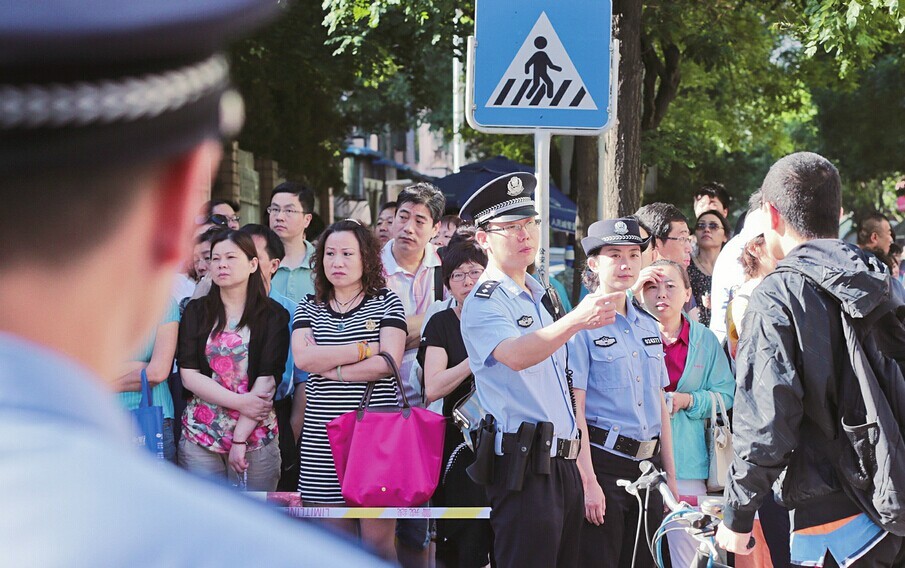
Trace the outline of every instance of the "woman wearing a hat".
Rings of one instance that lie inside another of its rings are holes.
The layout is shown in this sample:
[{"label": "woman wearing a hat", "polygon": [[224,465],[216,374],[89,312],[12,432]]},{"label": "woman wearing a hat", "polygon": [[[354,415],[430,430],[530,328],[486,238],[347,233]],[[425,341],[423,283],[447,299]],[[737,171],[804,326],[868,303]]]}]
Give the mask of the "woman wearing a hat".
[{"label": "woman wearing a hat", "polygon": [[[623,293],[617,296],[615,323],[579,332],[568,344],[582,445],[578,460],[585,491],[585,522],[582,529],[580,552],[582,566],[623,566],[631,563],[634,555],[636,567],[654,566],[644,541],[634,538],[640,512],[636,499],[616,484],[618,479],[636,479],[640,476],[639,463],[645,459],[666,470],[670,488],[676,493],[669,417],[662,389],[669,384],[660,334],[656,320],[631,300],[627,293],[637,280],[641,265],[641,254],[650,240],[641,238],[638,224],[634,219],[624,218],[593,223],[581,243],[588,257],[587,286],[596,293]],[[651,535],[662,519],[662,499],[657,491],[647,496],[648,523]]]}]

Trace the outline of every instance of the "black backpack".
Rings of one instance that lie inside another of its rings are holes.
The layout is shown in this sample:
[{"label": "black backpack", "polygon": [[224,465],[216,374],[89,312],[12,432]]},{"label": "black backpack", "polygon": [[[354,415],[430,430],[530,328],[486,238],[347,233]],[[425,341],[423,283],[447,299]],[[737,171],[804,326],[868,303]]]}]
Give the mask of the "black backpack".
[{"label": "black backpack", "polygon": [[[839,386],[839,434],[832,452],[836,459],[834,465],[844,491],[862,511],[886,531],[905,537],[905,307],[887,288],[885,302],[864,318],[854,318],[841,309],[843,334],[853,373],[844,373]],[[821,285],[808,277],[820,290]],[[781,268],[804,274],[788,267]]]}]

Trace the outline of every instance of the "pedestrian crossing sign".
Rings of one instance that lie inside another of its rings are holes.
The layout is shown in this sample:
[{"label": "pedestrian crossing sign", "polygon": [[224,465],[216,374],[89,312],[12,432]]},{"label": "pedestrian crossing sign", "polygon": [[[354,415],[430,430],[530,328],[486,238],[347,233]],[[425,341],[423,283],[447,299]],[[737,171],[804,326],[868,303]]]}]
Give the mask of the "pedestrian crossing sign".
[{"label": "pedestrian crossing sign", "polygon": [[610,47],[611,27],[611,0],[478,0],[476,8],[476,28],[474,46],[469,58],[470,120],[476,128],[575,130],[604,130],[611,121]]}]

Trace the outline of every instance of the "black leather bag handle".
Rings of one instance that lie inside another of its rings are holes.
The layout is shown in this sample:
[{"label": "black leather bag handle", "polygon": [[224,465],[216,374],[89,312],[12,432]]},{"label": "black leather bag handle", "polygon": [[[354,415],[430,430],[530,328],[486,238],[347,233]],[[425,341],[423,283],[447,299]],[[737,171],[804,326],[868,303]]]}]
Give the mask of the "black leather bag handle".
[{"label": "black leather bag handle", "polygon": [[[381,357],[385,360],[391,371],[396,382],[398,395],[401,402],[401,409],[408,410],[410,405],[406,395],[400,372],[394,359],[388,352],[381,352],[376,355]],[[376,381],[369,381],[359,405],[359,411],[362,411],[369,407],[375,386]]]}]

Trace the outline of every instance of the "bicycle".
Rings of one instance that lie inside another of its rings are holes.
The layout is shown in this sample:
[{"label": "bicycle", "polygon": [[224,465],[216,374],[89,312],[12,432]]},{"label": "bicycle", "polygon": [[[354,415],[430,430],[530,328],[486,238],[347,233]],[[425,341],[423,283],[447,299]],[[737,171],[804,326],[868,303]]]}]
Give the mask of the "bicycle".
[{"label": "bicycle", "polygon": [[[651,463],[645,460],[639,463],[642,474],[636,481],[618,480],[617,485],[625,488],[628,493],[635,496],[643,513],[639,518],[635,540],[636,546],[641,533],[642,518],[644,520],[646,541],[657,566],[663,568],[662,542],[667,533],[682,530],[688,533],[699,543],[696,556],[688,568],[730,568],[721,559],[714,537],[717,528],[721,520],[722,504],[705,502],[700,511],[693,508],[687,503],[678,501],[667,485],[665,473],[659,470]],[[665,516],[652,538],[647,529],[647,504],[641,502],[640,489],[657,489],[663,497],[664,505],[671,511]],[[666,528],[671,522],[676,522],[685,526]],[[753,536],[748,544],[749,549],[754,546]],[[636,560],[633,556],[632,564],[633,568]]]}]

